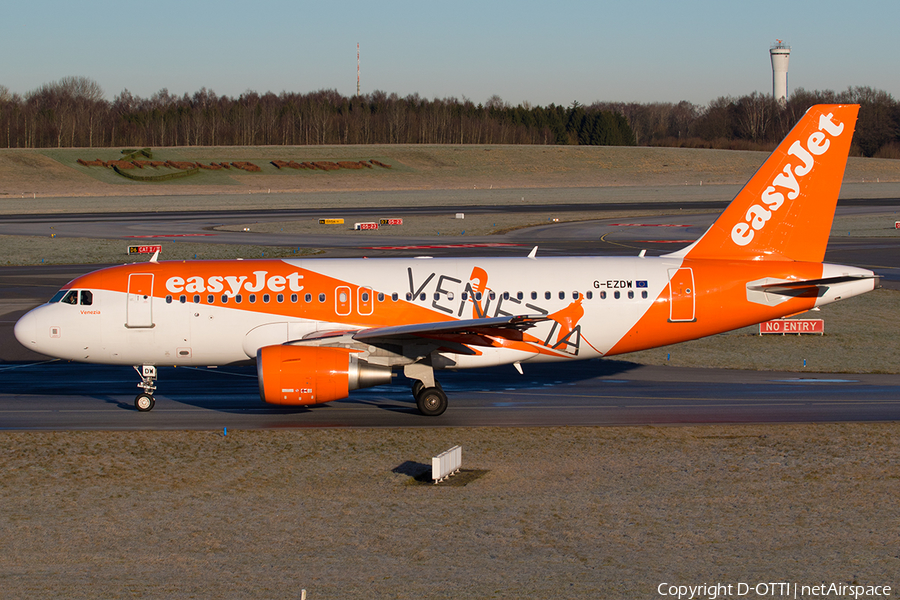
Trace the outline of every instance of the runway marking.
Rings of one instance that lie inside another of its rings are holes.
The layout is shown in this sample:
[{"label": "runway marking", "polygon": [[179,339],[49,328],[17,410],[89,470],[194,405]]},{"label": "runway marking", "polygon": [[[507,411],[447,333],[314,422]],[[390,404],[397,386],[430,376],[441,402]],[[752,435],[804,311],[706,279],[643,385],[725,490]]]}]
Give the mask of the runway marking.
[{"label": "runway marking", "polygon": [[[687,404],[659,404],[655,405],[641,404],[642,407],[653,406],[673,408],[699,406],[707,407],[712,406],[764,406],[768,405],[777,406],[835,404],[849,403],[888,404],[900,404],[900,398],[893,400],[860,399],[856,400],[846,398],[834,400],[811,399],[775,401],[769,400],[757,402],[744,398],[722,401],[700,397],[687,396],[679,397],[651,396],[594,395],[582,394],[566,394],[564,398],[575,398],[611,400],[626,400],[637,401],[641,400],[654,401],[683,401],[706,402],[702,404],[691,405]],[[529,393],[529,390],[519,390],[518,394],[522,396],[536,396],[543,397],[544,393]],[[477,391],[471,393],[494,394],[501,394],[506,393],[501,391]],[[619,408],[606,406],[593,406],[590,408]],[[718,404],[709,404],[712,402],[718,402]]]},{"label": "runway marking", "polygon": [[46,364],[56,362],[61,359],[49,359],[49,360],[33,363],[8,367],[0,368],[0,372],[34,366]]},{"label": "runway marking", "polygon": [[229,375],[241,377],[257,379],[257,375],[250,375],[241,373],[237,373],[221,370],[201,367],[183,366],[182,368],[194,370],[199,371],[206,373],[212,373],[218,375]]},{"label": "runway marking", "polygon": [[860,380],[838,379],[830,379],[808,378],[791,378],[787,379],[782,379],[770,380],[776,382],[799,383],[858,383]]}]

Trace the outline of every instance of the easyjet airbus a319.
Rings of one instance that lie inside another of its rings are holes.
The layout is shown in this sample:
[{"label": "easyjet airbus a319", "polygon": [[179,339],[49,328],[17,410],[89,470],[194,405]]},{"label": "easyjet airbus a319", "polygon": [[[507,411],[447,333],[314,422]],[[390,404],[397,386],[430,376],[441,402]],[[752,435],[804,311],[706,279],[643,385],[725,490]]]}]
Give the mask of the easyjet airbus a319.
[{"label": "easyjet airbus a319", "polygon": [[27,349],[78,362],[133,365],[142,377],[135,405],[140,412],[153,409],[157,365],[225,365],[256,360],[261,399],[277,405],[313,405],[347,397],[352,390],[389,383],[395,370],[410,378],[418,408],[424,415],[441,415],[448,399],[435,377],[435,371],[511,364],[520,370],[523,363],[578,360],[626,353],[694,339],[801,312],[875,289],[878,280],[870,270],[822,263],[858,112],[856,105],[822,105],[811,108],[704,235],[688,247],[664,256],[542,258],[533,253],[519,258],[245,260],[152,262],[107,268],[75,278],[47,302],[24,315],[15,326],[15,336]]}]

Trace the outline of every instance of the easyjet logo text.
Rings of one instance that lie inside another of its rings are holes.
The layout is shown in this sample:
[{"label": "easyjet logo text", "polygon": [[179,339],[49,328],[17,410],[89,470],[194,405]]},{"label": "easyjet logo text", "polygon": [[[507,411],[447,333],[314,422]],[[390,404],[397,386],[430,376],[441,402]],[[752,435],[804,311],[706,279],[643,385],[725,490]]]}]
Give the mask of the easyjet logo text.
[{"label": "easyjet logo text", "polygon": [[239,294],[243,290],[249,293],[256,293],[265,290],[273,292],[282,292],[286,290],[293,292],[297,292],[303,289],[301,282],[304,276],[297,272],[286,275],[269,275],[268,271],[254,271],[252,276],[242,275],[238,276],[234,275],[222,276],[216,275],[207,277],[193,276],[185,278],[177,276],[170,277],[166,281],[166,288],[171,294],[186,293],[223,293],[233,296]]},{"label": "easyjet logo text", "polygon": [[833,113],[819,117],[818,129],[807,138],[805,145],[799,140],[794,141],[787,153],[789,157],[793,157],[797,162],[789,162],[784,166],[783,171],[775,176],[771,183],[761,195],[760,202],[750,207],[745,215],[745,220],[736,224],[731,233],[731,239],[739,246],[747,246],[753,239],[756,231],[762,230],[775,212],[785,203],[785,192],[788,200],[793,201],[800,195],[803,179],[815,165],[815,157],[825,154],[831,145],[829,137],[838,137],[844,130],[844,124],[833,122]]}]

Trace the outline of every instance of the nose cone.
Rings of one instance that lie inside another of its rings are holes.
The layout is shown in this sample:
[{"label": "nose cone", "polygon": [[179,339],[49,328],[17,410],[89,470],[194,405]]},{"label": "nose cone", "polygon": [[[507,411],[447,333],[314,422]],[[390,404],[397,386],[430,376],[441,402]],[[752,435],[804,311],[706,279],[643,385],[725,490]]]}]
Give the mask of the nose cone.
[{"label": "nose cone", "polygon": [[36,336],[37,320],[34,309],[21,317],[16,323],[14,327],[14,334],[19,343],[31,350],[34,350],[37,344]]}]

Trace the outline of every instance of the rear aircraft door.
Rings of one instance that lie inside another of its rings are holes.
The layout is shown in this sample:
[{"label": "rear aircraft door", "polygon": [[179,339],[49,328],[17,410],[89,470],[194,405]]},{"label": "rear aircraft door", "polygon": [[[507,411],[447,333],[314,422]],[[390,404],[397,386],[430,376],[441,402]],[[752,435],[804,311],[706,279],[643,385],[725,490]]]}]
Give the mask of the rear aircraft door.
[{"label": "rear aircraft door", "polygon": [[153,274],[133,273],[129,275],[126,314],[126,327],[133,328],[150,328],[154,326],[152,312]]},{"label": "rear aircraft door", "polygon": [[693,274],[691,268],[669,269],[669,288],[670,322],[695,322],[695,294]]}]

